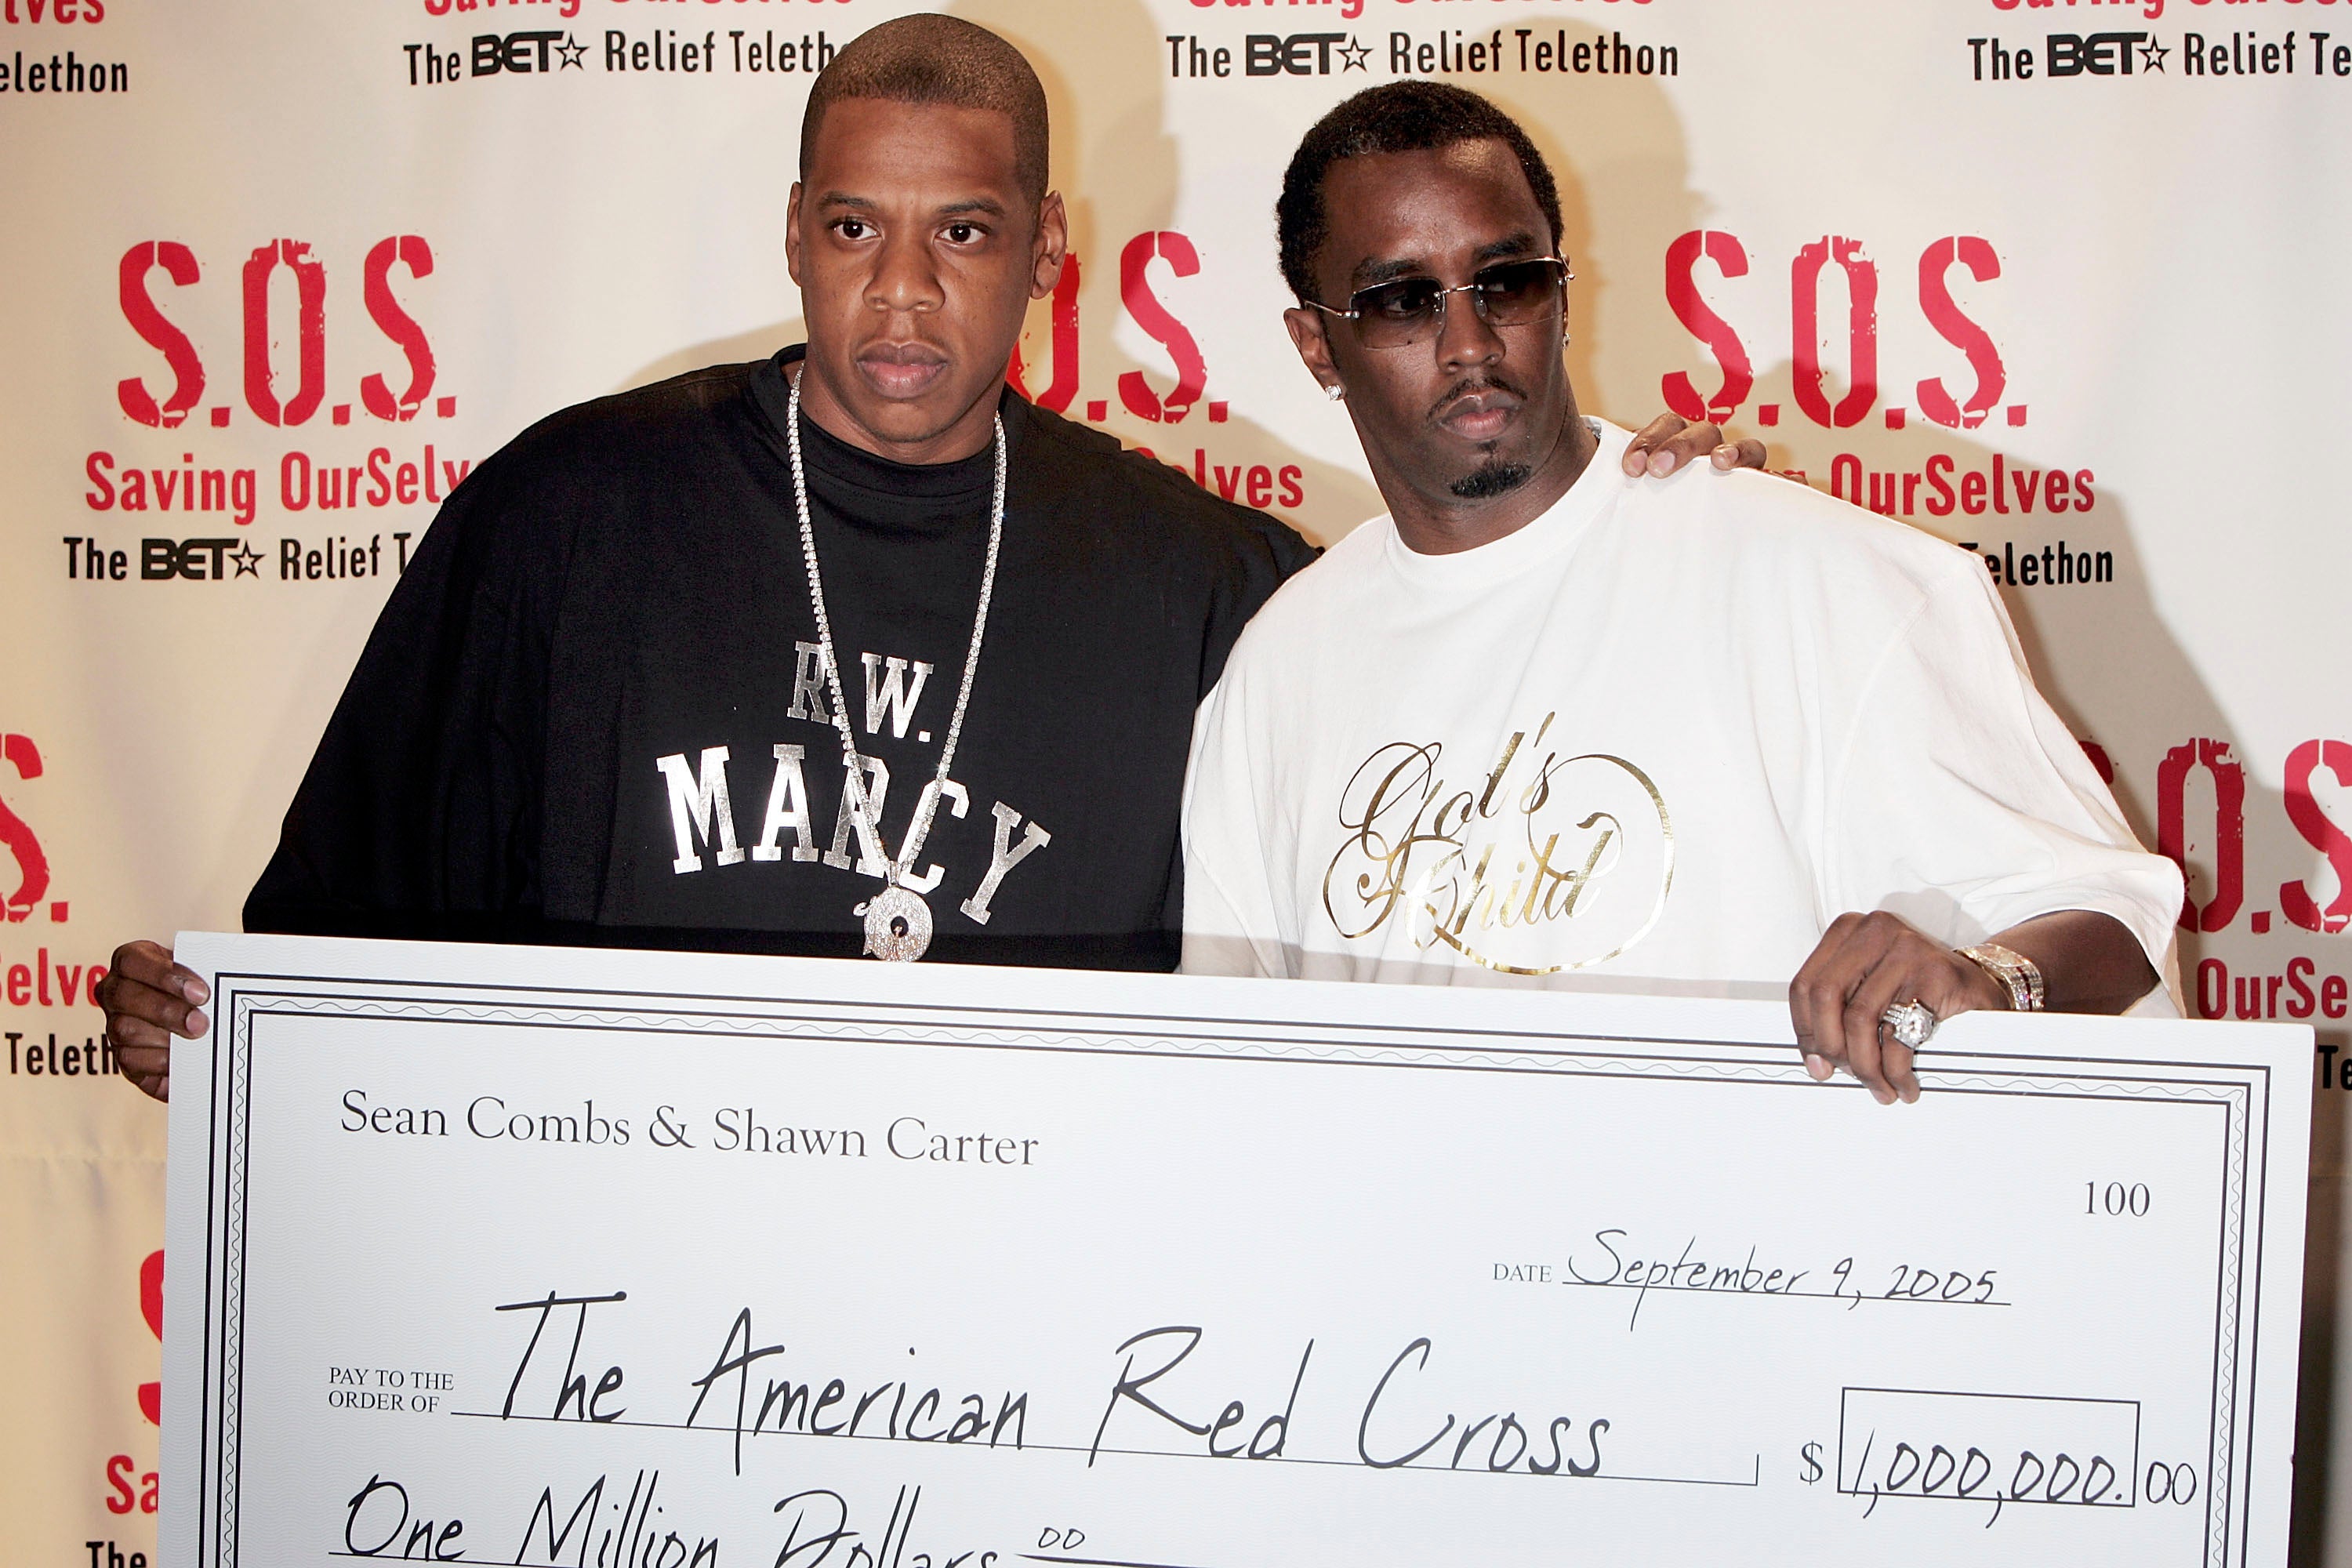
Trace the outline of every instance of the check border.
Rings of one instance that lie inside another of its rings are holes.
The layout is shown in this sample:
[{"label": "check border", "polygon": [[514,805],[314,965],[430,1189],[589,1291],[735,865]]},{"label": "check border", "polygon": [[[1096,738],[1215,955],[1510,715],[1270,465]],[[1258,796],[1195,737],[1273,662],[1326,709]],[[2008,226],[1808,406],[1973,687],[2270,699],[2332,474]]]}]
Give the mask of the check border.
[{"label": "check border", "polygon": [[[1822,1091],[1785,1045],[1650,1035],[1583,1035],[1373,1024],[1302,1025],[1294,1019],[1105,1013],[1085,1010],[647,992],[222,971],[214,984],[220,1032],[205,1089],[210,1100],[197,1531],[204,1568],[243,1568],[238,1545],[247,1228],[249,1215],[254,1023],[263,1017],[354,1018],[784,1041],[808,1037],[942,1047],[1043,1051],[1419,1070],[1508,1071],[1609,1078],[1664,1078]],[[1954,1051],[1921,1061],[1921,1076],[1940,1093],[2126,1100],[2210,1107],[2224,1113],[2204,1559],[2209,1568],[2233,1568],[2246,1560],[2249,1478],[2238,1459],[2251,1446],[2255,1396],[2241,1379],[2258,1345],[2271,1070],[2262,1064]]]}]

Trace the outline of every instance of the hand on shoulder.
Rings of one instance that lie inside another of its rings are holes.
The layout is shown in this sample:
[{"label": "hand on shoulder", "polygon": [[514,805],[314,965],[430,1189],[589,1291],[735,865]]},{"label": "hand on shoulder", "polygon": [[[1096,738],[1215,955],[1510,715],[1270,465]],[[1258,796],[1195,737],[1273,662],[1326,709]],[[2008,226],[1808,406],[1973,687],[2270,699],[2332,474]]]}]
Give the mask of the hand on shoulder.
[{"label": "hand on shoulder", "polygon": [[1626,476],[1663,478],[1705,458],[1717,472],[1744,468],[1764,470],[1767,452],[1763,442],[1750,437],[1730,443],[1720,427],[1711,423],[1692,423],[1670,412],[1661,414],[1633,436],[1623,455],[1622,465]]}]

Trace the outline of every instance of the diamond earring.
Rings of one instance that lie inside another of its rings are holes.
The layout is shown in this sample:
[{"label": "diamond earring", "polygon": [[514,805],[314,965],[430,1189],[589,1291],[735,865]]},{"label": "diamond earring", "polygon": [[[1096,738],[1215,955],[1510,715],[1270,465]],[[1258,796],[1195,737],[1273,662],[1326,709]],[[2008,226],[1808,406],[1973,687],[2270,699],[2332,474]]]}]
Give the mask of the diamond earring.
[{"label": "diamond earring", "polygon": [[1334,403],[1344,400],[1346,394],[1344,386],[1337,384],[1325,385],[1324,390],[1326,397]]}]

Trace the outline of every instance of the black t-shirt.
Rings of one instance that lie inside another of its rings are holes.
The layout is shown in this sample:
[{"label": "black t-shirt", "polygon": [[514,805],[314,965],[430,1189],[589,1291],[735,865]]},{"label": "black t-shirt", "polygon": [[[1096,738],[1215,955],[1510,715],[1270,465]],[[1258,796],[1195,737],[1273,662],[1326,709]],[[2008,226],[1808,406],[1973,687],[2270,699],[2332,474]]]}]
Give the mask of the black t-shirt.
[{"label": "black t-shirt", "polygon": [[[714,368],[557,414],[485,462],[448,500],[386,605],[286,818],[280,846],[245,908],[249,930],[602,942],[856,956],[864,943],[856,908],[882,889],[843,807],[846,765],[821,665],[784,435],[792,348],[765,363]],[[1170,468],[1006,394],[1009,495],[994,596],[950,784],[914,868],[935,923],[932,959],[1168,969],[1179,950],[1179,802],[1192,717],[1249,615],[1313,552],[1276,519],[1217,500]],[[818,558],[849,716],[881,810],[885,854],[896,855],[946,739],[982,584],[993,476],[993,452],[935,468],[894,465],[802,421]]]}]

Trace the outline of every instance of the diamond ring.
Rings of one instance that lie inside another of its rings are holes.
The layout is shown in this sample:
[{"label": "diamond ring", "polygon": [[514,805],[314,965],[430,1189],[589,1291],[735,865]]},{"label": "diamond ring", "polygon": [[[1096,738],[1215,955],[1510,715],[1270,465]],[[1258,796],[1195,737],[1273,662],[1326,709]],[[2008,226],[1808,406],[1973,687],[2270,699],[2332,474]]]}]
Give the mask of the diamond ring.
[{"label": "diamond ring", "polygon": [[1927,1041],[1935,1031],[1938,1021],[1935,1014],[1916,1000],[1889,1007],[1882,1014],[1881,1022],[1889,1027],[1896,1043],[1916,1051]]}]

